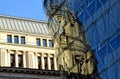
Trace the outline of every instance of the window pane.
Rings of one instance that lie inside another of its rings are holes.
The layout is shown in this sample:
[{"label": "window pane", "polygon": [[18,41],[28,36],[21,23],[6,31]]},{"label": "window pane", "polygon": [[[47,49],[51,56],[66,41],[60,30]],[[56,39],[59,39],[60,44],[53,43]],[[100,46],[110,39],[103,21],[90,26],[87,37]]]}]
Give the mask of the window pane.
[{"label": "window pane", "polygon": [[38,63],[38,68],[41,69],[42,69],[41,64],[41,57],[37,57]]},{"label": "window pane", "polygon": [[50,58],[51,68],[52,71],[54,68],[54,62],[53,58]]},{"label": "window pane", "polygon": [[49,40],[49,47],[53,47],[53,43],[52,40]]},{"label": "window pane", "polygon": [[21,44],[25,44],[25,37],[22,36],[21,39]]},{"label": "window pane", "polygon": [[18,62],[22,62],[23,60],[23,59],[22,55],[18,55]]},{"label": "window pane", "polygon": [[36,41],[36,45],[39,46],[41,45],[40,41],[41,40],[37,38]]},{"label": "window pane", "polygon": [[12,43],[12,35],[7,35],[7,41],[8,43]]},{"label": "window pane", "polygon": [[14,36],[14,43],[19,43],[19,41],[18,36]]},{"label": "window pane", "polygon": [[10,59],[11,67],[15,67],[15,55],[14,54],[10,54]]},{"label": "window pane", "polygon": [[22,55],[18,55],[18,65],[19,67],[23,67],[23,56]]},{"label": "window pane", "polygon": [[43,39],[43,46],[47,47],[47,40],[45,39]]},{"label": "window pane", "polygon": [[48,60],[47,62],[47,57],[44,57],[44,61],[45,69],[48,69],[48,63],[47,65]]}]

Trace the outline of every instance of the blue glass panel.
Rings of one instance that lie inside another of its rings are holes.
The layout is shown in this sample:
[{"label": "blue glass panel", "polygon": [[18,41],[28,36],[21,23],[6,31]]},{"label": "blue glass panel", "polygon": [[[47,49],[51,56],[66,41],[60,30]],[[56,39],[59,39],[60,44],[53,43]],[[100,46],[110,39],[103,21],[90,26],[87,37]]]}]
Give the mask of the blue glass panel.
[{"label": "blue glass panel", "polygon": [[108,1],[106,0],[100,0],[104,3],[103,4]]},{"label": "blue glass panel", "polygon": [[41,40],[37,38],[36,41],[36,45],[39,46],[41,45],[40,41]]},{"label": "blue glass panel", "polygon": [[120,36],[119,35],[117,36],[113,39],[110,41],[110,43],[114,49],[118,48],[120,45]]},{"label": "blue glass panel", "polygon": [[25,37],[23,35],[21,38],[21,44],[25,44]]},{"label": "blue glass panel", "polygon": [[45,39],[43,39],[43,46],[47,47],[47,40]]},{"label": "blue glass panel", "polygon": [[7,41],[8,43],[12,43],[12,36],[11,35],[7,35]]},{"label": "blue glass panel", "polygon": [[18,36],[14,36],[14,43],[19,43],[19,39]]},{"label": "blue glass panel", "polygon": [[97,0],[96,1],[96,10],[98,10],[101,6],[100,2]]},{"label": "blue glass panel", "polygon": [[90,17],[88,13],[87,12],[86,10],[85,12],[85,21]]},{"label": "blue glass panel", "polygon": [[95,1],[93,2],[87,7],[87,10],[92,16],[95,11]]},{"label": "blue glass panel", "polygon": [[84,20],[84,13],[82,11],[78,16],[79,19],[82,23]]},{"label": "blue glass panel", "polygon": [[53,43],[52,40],[49,40],[49,47],[53,47]]},{"label": "blue glass panel", "polygon": [[97,53],[102,60],[106,55],[106,46],[105,46],[103,47],[99,50],[98,49]]}]

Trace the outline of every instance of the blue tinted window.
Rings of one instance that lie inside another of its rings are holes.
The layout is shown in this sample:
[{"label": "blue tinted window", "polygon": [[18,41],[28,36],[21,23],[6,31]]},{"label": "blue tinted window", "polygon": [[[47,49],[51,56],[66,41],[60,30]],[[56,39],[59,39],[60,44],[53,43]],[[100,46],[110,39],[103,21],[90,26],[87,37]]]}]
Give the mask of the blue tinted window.
[{"label": "blue tinted window", "polygon": [[45,39],[43,39],[43,46],[47,47],[47,40]]},{"label": "blue tinted window", "polygon": [[7,41],[8,43],[12,43],[12,35],[7,35]]},{"label": "blue tinted window", "polygon": [[41,40],[37,38],[36,41],[36,45],[39,46],[41,45],[40,41]]},{"label": "blue tinted window", "polygon": [[49,47],[53,47],[53,41],[51,40],[49,40]]},{"label": "blue tinted window", "polygon": [[19,43],[19,39],[18,36],[14,36],[14,43]]},{"label": "blue tinted window", "polygon": [[23,35],[21,38],[21,44],[25,44],[25,37]]}]

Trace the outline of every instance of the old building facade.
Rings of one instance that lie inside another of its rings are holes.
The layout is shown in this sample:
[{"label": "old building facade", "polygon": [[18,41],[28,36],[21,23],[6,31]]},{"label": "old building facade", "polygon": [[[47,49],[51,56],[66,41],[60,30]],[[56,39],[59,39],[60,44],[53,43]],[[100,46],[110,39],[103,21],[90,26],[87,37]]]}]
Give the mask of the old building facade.
[{"label": "old building facade", "polygon": [[34,20],[19,18],[8,16],[0,15],[0,66],[3,67],[10,67],[27,68],[36,69],[53,70],[57,70],[56,57],[55,51],[54,48],[49,30],[45,22],[42,22]]}]

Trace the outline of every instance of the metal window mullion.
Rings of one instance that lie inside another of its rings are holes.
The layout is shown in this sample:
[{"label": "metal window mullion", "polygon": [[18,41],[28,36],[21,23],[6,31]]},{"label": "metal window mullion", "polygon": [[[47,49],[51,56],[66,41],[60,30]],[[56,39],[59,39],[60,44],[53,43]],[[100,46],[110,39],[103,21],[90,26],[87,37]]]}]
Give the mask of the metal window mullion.
[{"label": "metal window mullion", "polygon": [[116,58],[112,53],[116,51],[114,49],[113,47],[112,47],[110,43],[108,43],[108,47],[109,45],[112,50],[112,52],[111,53],[114,59],[116,60]]},{"label": "metal window mullion", "polygon": [[102,5],[104,4],[100,1],[102,0],[98,0],[98,2]]}]

